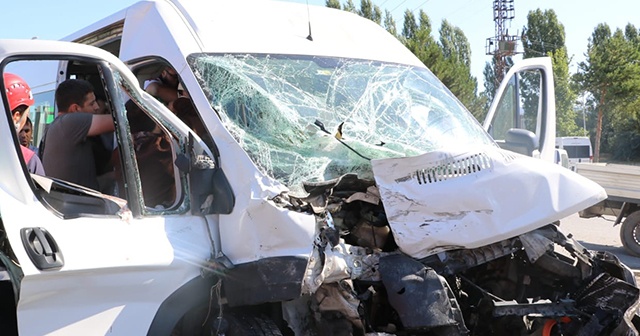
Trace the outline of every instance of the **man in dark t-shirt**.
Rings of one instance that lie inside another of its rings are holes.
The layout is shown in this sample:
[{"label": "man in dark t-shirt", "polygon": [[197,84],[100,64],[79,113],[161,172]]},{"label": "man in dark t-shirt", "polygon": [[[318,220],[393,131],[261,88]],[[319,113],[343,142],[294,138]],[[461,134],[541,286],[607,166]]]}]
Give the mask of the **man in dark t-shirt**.
[{"label": "man in dark t-shirt", "polygon": [[93,86],[87,81],[79,79],[70,79],[61,83],[56,90],[55,99],[58,110],[58,117],[49,125],[44,138],[43,162],[47,175],[93,189],[98,190],[99,186],[97,178],[94,154],[91,142],[86,139],[88,137],[114,131],[114,123],[111,115],[104,114],[100,115],[94,113],[99,109],[94,92]]}]

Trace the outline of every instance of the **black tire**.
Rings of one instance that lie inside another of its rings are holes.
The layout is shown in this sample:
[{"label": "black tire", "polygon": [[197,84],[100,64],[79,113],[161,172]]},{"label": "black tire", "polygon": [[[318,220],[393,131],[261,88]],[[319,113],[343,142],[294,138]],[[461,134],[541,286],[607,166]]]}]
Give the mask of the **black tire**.
[{"label": "black tire", "polygon": [[622,226],[620,230],[620,238],[625,249],[635,256],[640,257],[640,210],[632,213],[623,221]]},{"label": "black tire", "polygon": [[273,320],[263,315],[259,315],[250,313],[238,312],[226,312],[223,317],[224,321],[221,325],[214,320],[211,327],[212,335],[216,335],[218,330],[219,325],[227,331],[222,330],[225,335],[232,336],[282,336],[282,333]]}]

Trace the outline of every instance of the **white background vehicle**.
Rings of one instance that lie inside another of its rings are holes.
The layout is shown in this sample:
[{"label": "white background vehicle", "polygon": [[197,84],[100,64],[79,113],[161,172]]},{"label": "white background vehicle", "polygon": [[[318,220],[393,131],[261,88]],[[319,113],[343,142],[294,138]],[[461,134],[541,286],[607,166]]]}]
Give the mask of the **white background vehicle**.
[{"label": "white background vehicle", "polygon": [[569,158],[569,162],[571,170],[575,170],[575,163],[593,163],[593,152],[590,139],[589,137],[557,137],[556,140],[556,148],[558,148],[566,150]]},{"label": "white background vehicle", "polygon": [[[0,72],[15,71],[44,61],[60,65],[50,76],[87,79],[107,98],[116,127],[123,186],[110,196],[46,177],[29,175],[18,154],[17,138],[2,94],[2,109],[7,117],[0,122],[0,212],[6,238],[0,241],[0,258],[6,269],[3,309],[17,313],[2,315],[22,334],[152,334],[188,335],[219,332],[261,334],[415,333],[426,330],[438,336],[463,333],[521,335],[539,332],[562,316],[572,316],[563,328],[586,332],[596,324],[603,335],[615,330],[630,331],[639,296],[632,273],[608,253],[594,254],[549,224],[606,197],[599,185],[547,161],[553,161],[552,127],[542,121],[553,116],[553,82],[548,59],[529,60],[513,68],[507,79],[523,70],[537,73],[543,82],[537,125],[530,133],[509,130],[508,119],[493,118],[493,131],[507,130],[498,144],[545,161],[502,150],[443,84],[412,54],[381,27],[354,14],[321,7],[259,1],[248,6],[234,2],[176,2],[159,0],[140,2],[68,38],[108,50],[65,42],[37,41],[0,41]],[[171,206],[160,208],[147,203],[144,162],[136,153],[128,100],[137,105],[169,141],[173,160],[175,197]],[[140,85],[167,65],[175,67],[198,115],[193,131],[169,109],[141,90]]]},{"label": "white background vehicle", "polygon": [[607,199],[580,212],[580,216],[584,218],[589,218],[603,215],[607,215],[616,217],[613,226],[623,223],[620,229],[620,239],[624,247],[632,254],[640,257],[640,167],[631,165],[614,164],[606,163],[579,163],[575,165],[575,171],[579,174],[586,177],[602,186],[607,192]]}]

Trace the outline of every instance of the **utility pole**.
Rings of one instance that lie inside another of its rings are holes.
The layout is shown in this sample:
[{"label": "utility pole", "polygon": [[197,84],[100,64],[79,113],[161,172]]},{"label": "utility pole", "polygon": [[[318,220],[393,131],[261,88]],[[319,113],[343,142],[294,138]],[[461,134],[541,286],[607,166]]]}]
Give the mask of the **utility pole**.
[{"label": "utility pole", "polygon": [[586,117],[587,99],[586,94],[583,94],[582,107],[583,124],[583,128],[584,136],[587,136],[586,123]]},{"label": "utility pole", "polygon": [[505,76],[506,70],[506,57],[510,57],[518,53],[517,48],[517,43],[521,38],[517,35],[509,35],[507,25],[515,16],[514,0],[495,0],[493,3],[493,17],[495,24],[495,36],[486,39],[486,55],[492,55],[495,59],[495,77],[496,81],[495,86],[497,88]]}]

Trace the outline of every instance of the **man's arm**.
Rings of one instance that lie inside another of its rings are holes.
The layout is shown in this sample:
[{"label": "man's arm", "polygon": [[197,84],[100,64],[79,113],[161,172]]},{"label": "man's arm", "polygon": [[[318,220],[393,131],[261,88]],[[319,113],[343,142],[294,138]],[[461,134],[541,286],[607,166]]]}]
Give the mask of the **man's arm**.
[{"label": "man's arm", "polygon": [[104,115],[93,115],[91,125],[88,132],[87,131],[87,136],[93,136],[105,133],[114,131],[115,129],[113,118],[109,113]]},{"label": "man's arm", "polygon": [[177,90],[168,87],[158,82],[152,82],[146,87],[145,91],[158,99],[164,104],[167,105],[171,102],[178,98],[178,94]]}]

